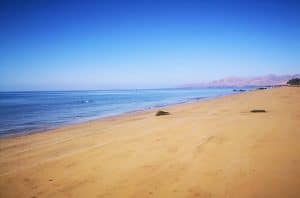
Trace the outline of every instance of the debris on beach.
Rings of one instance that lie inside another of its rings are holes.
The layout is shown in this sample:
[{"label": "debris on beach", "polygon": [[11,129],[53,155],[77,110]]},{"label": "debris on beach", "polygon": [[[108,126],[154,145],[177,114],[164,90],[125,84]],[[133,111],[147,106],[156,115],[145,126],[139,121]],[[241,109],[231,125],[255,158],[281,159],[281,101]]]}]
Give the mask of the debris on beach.
[{"label": "debris on beach", "polygon": [[263,109],[254,109],[249,112],[256,113],[265,113],[267,111]]},{"label": "debris on beach", "polygon": [[159,110],[156,114],[156,116],[169,115],[170,115],[170,113],[165,111]]}]

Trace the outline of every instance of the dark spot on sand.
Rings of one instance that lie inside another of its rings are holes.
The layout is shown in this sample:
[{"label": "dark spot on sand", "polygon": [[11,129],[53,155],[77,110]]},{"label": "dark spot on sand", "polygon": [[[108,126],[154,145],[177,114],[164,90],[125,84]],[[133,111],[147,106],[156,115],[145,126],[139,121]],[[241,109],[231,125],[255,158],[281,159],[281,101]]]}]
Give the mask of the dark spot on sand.
[{"label": "dark spot on sand", "polygon": [[249,112],[256,113],[265,113],[267,111],[263,109],[254,109]]},{"label": "dark spot on sand", "polygon": [[29,178],[25,178],[24,181],[26,182],[30,182],[30,179]]},{"label": "dark spot on sand", "polygon": [[49,179],[48,181],[53,181],[53,179]]},{"label": "dark spot on sand", "polygon": [[169,115],[170,115],[170,113],[165,111],[161,111],[161,110],[157,112],[156,115],[156,116]]}]

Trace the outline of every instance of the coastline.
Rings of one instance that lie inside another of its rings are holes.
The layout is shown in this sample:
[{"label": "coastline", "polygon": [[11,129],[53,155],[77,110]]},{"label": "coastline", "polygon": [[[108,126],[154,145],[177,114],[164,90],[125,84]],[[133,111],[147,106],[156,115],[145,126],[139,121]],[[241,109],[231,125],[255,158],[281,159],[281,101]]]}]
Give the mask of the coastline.
[{"label": "coastline", "polygon": [[[107,119],[116,118],[129,115],[133,115],[144,112],[153,110],[153,111],[157,110],[156,111],[161,109],[184,104],[188,104],[195,103],[208,100],[212,100],[218,98],[231,95],[243,93],[241,92],[231,92],[233,93],[229,93],[217,96],[209,97],[204,97],[188,99],[182,102],[172,103],[159,106],[152,106],[135,110],[129,111],[125,111],[125,112],[114,115],[107,116],[103,116],[92,118],[85,118],[81,120],[72,122],[62,123],[58,125],[54,125],[52,126],[46,127],[43,129],[38,129],[21,132],[17,132],[1,136],[0,135],[0,139],[14,138],[16,137],[23,136],[27,136],[32,134],[50,132],[54,130],[61,129],[65,128],[66,127],[74,125],[78,125],[89,122],[99,121]],[[246,90],[249,91],[256,91],[254,90]]]},{"label": "coastline", "polygon": [[[299,132],[300,89],[295,87],[277,88],[237,93],[210,99],[174,105],[120,115],[57,128],[49,131],[0,139],[0,197],[17,197],[21,196],[34,197],[136,197],[287,197],[295,197],[300,196],[300,179]],[[167,116],[156,117],[155,112],[159,109],[166,110],[172,114]],[[267,113],[255,114],[248,112],[255,108],[266,109]]]}]

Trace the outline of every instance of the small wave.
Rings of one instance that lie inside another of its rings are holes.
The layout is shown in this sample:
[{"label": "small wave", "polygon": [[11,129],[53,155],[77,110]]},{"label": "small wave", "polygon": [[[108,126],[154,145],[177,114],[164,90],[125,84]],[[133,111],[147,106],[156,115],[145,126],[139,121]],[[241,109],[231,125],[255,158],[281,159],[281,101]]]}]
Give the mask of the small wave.
[{"label": "small wave", "polygon": [[92,100],[82,100],[81,103],[92,103],[94,101]]}]

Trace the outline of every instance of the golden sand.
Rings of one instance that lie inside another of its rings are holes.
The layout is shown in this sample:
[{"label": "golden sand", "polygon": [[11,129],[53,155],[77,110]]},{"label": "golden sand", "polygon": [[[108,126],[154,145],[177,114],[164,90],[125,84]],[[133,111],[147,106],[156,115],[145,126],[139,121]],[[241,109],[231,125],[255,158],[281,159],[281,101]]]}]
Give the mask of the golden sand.
[{"label": "golden sand", "polygon": [[[185,104],[162,108],[172,114],[156,117],[154,110],[131,114],[64,127],[46,132],[0,140],[0,197],[122,197],[150,198],[155,197],[238,197],[260,197],[264,198],[273,197],[300,197],[300,88],[294,87],[286,87],[265,90],[253,91],[189,104]],[[267,113],[249,113],[253,109],[266,109]]]}]

